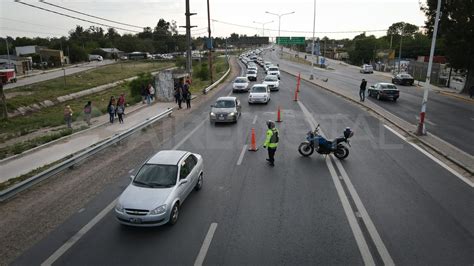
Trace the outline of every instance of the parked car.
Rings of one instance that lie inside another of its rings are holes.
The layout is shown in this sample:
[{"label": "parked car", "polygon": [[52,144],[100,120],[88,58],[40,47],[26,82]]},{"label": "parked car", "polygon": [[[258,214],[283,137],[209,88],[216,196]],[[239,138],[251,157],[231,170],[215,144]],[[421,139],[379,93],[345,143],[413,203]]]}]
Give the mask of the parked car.
[{"label": "parked car", "polygon": [[368,88],[368,96],[374,97],[378,100],[387,99],[395,101],[399,98],[400,94],[399,90],[398,89],[394,84],[390,83],[376,83]]},{"label": "parked car", "polygon": [[373,73],[373,67],[371,65],[365,64],[363,65],[362,66],[360,70],[360,73]]},{"label": "parked car", "polygon": [[256,84],[250,89],[250,93],[248,99],[249,104],[256,103],[263,103],[267,104],[270,100],[270,90],[266,84]]},{"label": "parked car", "polygon": [[249,81],[247,77],[236,77],[233,83],[233,92],[239,92],[243,91],[247,92],[249,89]]},{"label": "parked car", "polygon": [[210,118],[210,123],[223,122],[236,122],[241,115],[241,105],[239,100],[235,97],[220,97],[216,100],[215,104],[211,105]]},{"label": "parked car", "polygon": [[279,67],[277,66],[270,66],[269,68],[268,66],[267,74],[269,75],[273,75],[277,76],[278,79],[280,79],[280,74]]},{"label": "parked car", "polygon": [[247,80],[253,81],[257,81],[257,72],[254,70],[248,70],[246,76],[249,79]]},{"label": "parked car", "polygon": [[275,91],[279,90],[279,80],[277,76],[275,75],[267,75],[262,83],[265,84],[269,87],[270,91]]},{"label": "parked car", "polygon": [[414,84],[414,79],[411,75],[404,73],[403,73],[395,75],[392,79],[392,83],[395,84],[406,85],[410,85],[410,86]]},{"label": "parked car", "polygon": [[97,55],[89,54],[88,57],[88,61],[103,61],[103,57],[101,55]]},{"label": "parked car", "polygon": [[146,227],[167,224],[173,225],[178,221],[180,207],[193,189],[200,190],[203,184],[203,160],[201,155],[185,151],[169,150],[164,150],[155,154],[143,164],[135,176],[131,176],[132,181],[118,199],[115,209],[115,213],[117,218],[120,223],[125,225]]}]

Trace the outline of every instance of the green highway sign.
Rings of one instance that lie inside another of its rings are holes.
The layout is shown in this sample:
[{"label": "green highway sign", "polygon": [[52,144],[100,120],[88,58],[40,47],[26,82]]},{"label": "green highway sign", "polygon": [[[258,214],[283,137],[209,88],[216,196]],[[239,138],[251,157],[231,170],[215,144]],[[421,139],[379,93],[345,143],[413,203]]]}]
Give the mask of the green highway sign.
[{"label": "green highway sign", "polygon": [[290,45],[305,44],[305,37],[276,37],[276,42],[277,44],[286,45]]}]

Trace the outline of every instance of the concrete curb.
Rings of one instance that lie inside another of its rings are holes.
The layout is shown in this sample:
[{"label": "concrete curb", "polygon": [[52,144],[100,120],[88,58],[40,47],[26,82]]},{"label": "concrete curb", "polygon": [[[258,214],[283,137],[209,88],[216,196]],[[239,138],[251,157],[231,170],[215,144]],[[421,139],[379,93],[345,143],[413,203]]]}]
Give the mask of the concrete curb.
[{"label": "concrete curb", "polygon": [[[324,89],[356,104],[360,106],[368,109],[380,116],[384,119],[398,128],[413,138],[416,139],[425,145],[454,164],[461,168],[467,172],[471,175],[473,175],[474,171],[469,167],[448,155],[434,146],[430,143],[421,138],[399,124],[378,111],[355,100],[339,92],[333,90],[320,84],[314,82],[303,77],[300,78],[305,81],[316,85]],[[292,76],[297,77],[297,76],[291,73],[280,68],[280,70]],[[440,139],[438,136],[432,135],[434,137]]]}]

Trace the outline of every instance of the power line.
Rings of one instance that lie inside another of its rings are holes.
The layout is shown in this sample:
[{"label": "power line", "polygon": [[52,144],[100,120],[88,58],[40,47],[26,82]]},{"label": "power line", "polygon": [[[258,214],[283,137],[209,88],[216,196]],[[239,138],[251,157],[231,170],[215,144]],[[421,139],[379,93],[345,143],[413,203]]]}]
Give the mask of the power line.
[{"label": "power line", "polygon": [[10,30],[15,31],[30,33],[35,33],[51,35],[59,36],[63,37],[65,35],[58,34],[47,32],[28,31],[14,28],[4,27],[0,27],[2,29]]},{"label": "power line", "polygon": [[24,24],[32,25],[42,27],[48,28],[52,28],[61,30],[70,31],[67,29],[61,28],[50,26],[43,25],[39,24],[33,23],[28,22],[14,19],[2,17],[0,17],[0,19],[7,20]]},{"label": "power line", "polygon": [[88,14],[78,11],[68,8],[51,3],[47,2],[43,0],[40,0],[40,2],[51,6],[55,7],[72,12],[83,15],[98,19],[126,26],[142,29],[146,27],[138,26],[134,25],[120,22],[103,18],[96,16]]},{"label": "power line", "polygon": [[88,20],[65,14],[48,9],[37,6],[30,4],[22,2],[19,0],[15,0],[15,2],[28,6],[52,13],[63,16],[78,20],[94,24],[104,26],[109,28],[113,28],[125,31],[139,33],[140,31],[126,29],[108,25],[106,24],[101,23]]},{"label": "power line", "polygon": [[[351,33],[370,32],[384,32],[388,30],[386,29],[381,29],[379,30],[361,30],[347,31],[319,32],[314,32],[317,33],[323,34],[328,33],[326,34],[333,33]],[[252,26],[239,24],[217,20],[214,19],[213,21],[219,23],[234,26],[252,29],[258,29],[254,26]],[[312,33],[312,31],[308,31],[290,30],[280,30],[281,32],[300,33]],[[279,30],[275,29],[268,29],[266,28],[265,30],[277,32]]]}]

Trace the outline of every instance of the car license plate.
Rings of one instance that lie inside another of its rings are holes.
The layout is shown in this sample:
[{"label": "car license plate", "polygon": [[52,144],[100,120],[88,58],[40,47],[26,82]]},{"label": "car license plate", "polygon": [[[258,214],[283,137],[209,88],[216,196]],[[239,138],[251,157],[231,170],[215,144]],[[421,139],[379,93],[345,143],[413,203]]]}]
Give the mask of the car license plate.
[{"label": "car license plate", "polygon": [[131,218],[128,220],[132,223],[136,223],[137,224],[142,223],[142,220],[139,218]]}]

